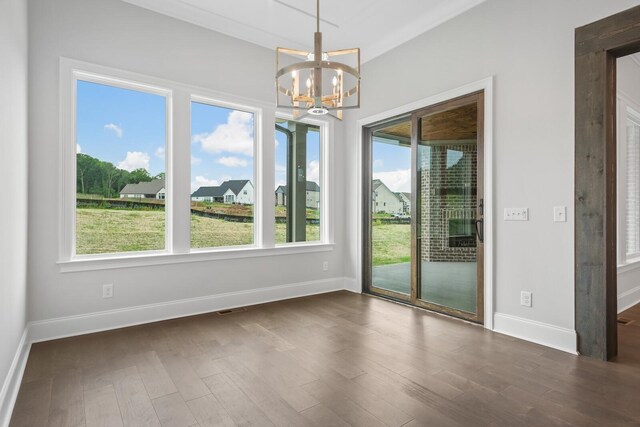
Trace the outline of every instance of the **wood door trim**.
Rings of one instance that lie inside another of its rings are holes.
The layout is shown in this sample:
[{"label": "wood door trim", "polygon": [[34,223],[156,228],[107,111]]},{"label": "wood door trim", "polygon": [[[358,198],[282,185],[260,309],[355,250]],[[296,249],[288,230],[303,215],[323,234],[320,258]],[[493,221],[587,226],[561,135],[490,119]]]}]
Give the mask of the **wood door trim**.
[{"label": "wood door trim", "polygon": [[617,356],[617,294],[616,175],[616,58],[640,51],[640,5],[575,30],[575,248],[575,322],[578,341],[578,353],[606,360]]}]

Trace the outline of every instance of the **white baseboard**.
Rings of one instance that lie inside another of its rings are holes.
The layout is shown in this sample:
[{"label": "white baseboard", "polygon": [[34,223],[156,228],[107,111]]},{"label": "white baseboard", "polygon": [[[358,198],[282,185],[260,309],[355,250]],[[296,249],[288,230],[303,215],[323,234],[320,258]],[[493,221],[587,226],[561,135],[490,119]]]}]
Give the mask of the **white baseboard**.
[{"label": "white baseboard", "polygon": [[568,329],[540,322],[501,313],[495,313],[494,318],[494,331],[511,336],[560,350],[573,354],[577,354],[577,336],[575,330]]},{"label": "white baseboard", "polygon": [[30,340],[27,326],[23,333],[11,365],[0,391],[0,427],[8,427],[10,422],[11,416],[19,390],[30,349]]},{"label": "white baseboard", "polygon": [[344,289],[344,277],[305,282],[208,296],[125,308],[66,317],[30,322],[29,327],[29,335],[32,342],[37,342],[119,328],[158,321],[234,308],[335,291]]},{"label": "white baseboard", "polygon": [[617,299],[618,313],[620,313],[640,303],[640,285],[634,288],[619,295]]},{"label": "white baseboard", "polygon": [[345,277],[344,280],[344,289],[355,293],[362,293],[362,288],[355,278],[351,278]]}]

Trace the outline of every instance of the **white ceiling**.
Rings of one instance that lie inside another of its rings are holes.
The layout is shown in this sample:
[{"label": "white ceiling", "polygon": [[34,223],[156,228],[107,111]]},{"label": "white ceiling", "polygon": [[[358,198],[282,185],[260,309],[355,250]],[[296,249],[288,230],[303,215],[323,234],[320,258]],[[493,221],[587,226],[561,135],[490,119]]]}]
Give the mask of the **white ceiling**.
[{"label": "white ceiling", "polygon": [[[320,5],[321,29],[324,50],[333,50],[360,47],[363,63],[462,13],[485,0],[321,0]],[[283,47],[311,50],[316,26],[316,0],[123,0],[129,3],[180,19],[241,39],[272,49]]]}]

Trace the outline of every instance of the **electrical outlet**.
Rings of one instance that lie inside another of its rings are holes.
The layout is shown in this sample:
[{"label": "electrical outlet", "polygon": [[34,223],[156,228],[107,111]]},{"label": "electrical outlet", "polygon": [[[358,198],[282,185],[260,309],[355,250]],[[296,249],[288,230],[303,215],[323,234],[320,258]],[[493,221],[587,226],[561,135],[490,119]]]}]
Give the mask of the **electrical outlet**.
[{"label": "electrical outlet", "polygon": [[509,221],[528,221],[529,218],[528,213],[528,208],[504,208],[504,220]]},{"label": "electrical outlet", "polygon": [[112,298],[113,296],[113,284],[104,284],[102,290],[102,297],[105,298]]},{"label": "electrical outlet", "polygon": [[521,299],[520,304],[523,306],[528,307],[532,307],[532,293],[529,291],[521,291]]},{"label": "electrical outlet", "polygon": [[555,206],[554,209],[554,222],[566,222],[567,220],[567,210],[566,206]]},{"label": "electrical outlet", "polygon": [[323,267],[323,271],[328,271],[329,269],[329,265],[328,261],[324,261],[323,264],[322,269]]}]

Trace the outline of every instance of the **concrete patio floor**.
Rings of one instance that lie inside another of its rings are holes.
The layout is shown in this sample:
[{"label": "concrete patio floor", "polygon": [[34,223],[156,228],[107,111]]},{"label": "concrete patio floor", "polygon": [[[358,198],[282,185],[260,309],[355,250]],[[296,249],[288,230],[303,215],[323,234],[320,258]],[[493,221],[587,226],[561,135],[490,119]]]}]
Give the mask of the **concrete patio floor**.
[{"label": "concrete patio floor", "polygon": [[[434,262],[422,261],[422,292],[421,299],[433,303],[447,307],[474,313],[476,309],[476,262]],[[373,267],[372,280],[374,286],[380,288],[406,294],[410,294],[410,263],[400,263]]]}]

